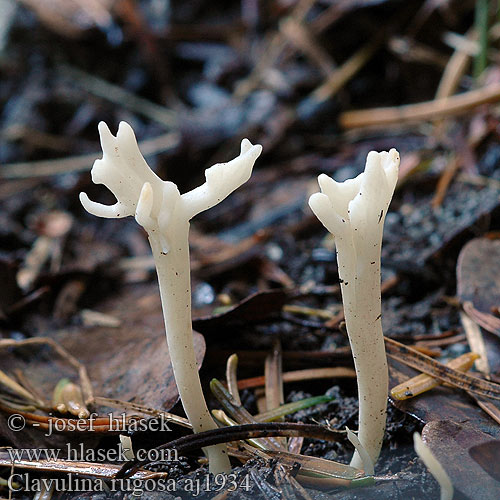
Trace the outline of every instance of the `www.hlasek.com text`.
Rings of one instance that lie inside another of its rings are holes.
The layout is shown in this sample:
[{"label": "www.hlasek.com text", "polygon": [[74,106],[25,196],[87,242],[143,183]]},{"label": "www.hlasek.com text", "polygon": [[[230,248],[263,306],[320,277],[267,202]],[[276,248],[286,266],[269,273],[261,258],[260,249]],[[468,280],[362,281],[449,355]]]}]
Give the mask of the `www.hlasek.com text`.
[{"label": "www.hlasek.com text", "polygon": [[103,449],[85,448],[82,442],[75,448],[68,442],[65,448],[14,449],[10,448],[7,451],[12,464],[20,463],[25,460],[38,462],[42,461],[53,462],[60,460],[80,462],[124,462],[130,459],[130,454],[133,452],[135,459],[140,461],[159,462],[165,462],[169,463],[178,461],[178,454],[176,449],[151,449],[147,450],[143,449],[134,450],[124,447],[121,443],[115,448]]},{"label": "www.hlasek.com text", "polygon": [[52,489],[56,492],[132,492],[134,496],[140,496],[145,492],[153,491],[158,492],[182,492],[187,493],[192,497],[196,497],[204,492],[233,491],[240,489],[248,492],[251,488],[249,474],[240,480],[235,474],[207,475],[203,478],[185,478],[180,487],[174,478],[141,479],[137,478],[114,478],[104,481],[100,479],[78,477],[70,473],[63,478],[41,478],[31,477],[29,473],[15,473],[8,478],[8,488],[14,492],[20,491],[33,493]]}]

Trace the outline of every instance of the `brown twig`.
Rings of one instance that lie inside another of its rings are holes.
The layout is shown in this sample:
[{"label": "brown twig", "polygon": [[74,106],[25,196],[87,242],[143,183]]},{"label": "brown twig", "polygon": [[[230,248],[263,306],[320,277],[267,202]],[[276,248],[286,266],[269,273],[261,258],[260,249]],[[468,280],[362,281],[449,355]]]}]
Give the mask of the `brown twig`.
[{"label": "brown twig", "polygon": [[359,49],[345,62],[336,70],[318,87],[306,98],[318,103],[323,102],[337,94],[370,59],[379,48],[384,40],[383,36],[379,36],[371,40]]},{"label": "brown twig", "polygon": [[280,31],[290,43],[300,50],[314,63],[320,68],[325,76],[330,77],[334,72],[336,67],[335,63],[329,54],[318,42],[313,34],[305,23],[292,17],[283,20],[280,24]]},{"label": "brown twig", "polygon": [[466,340],[466,334],[457,334],[452,336],[426,340],[421,340],[416,342],[415,345],[416,348],[423,347],[440,347],[458,343]]},{"label": "brown twig", "polygon": [[[102,156],[102,152],[96,152],[88,154],[67,158],[8,164],[3,165],[0,171],[0,178],[9,179],[37,178],[79,171],[88,170],[90,165],[98,158]],[[174,132],[170,132],[151,139],[138,142],[143,156],[153,155],[174,149],[180,144],[180,135]]]},{"label": "brown twig", "polygon": [[71,79],[71,81],[79,85],[86,91],[116,104],[127,108],[134,112],[160,124],[169,129],[176,127],[177,123],[176,113],[162,106],[134,94],[119,86],[98,78],[75,67],[61,64],[58,68],[61,74]]},{"label": "brown twig", "polygon": [[[421,394],[434,388],[442,384],[442,382],[426,374],[420,374],[392,388],[390,392],[392,397],[398,400],[405,400]],[[474,362],[480,356],[475,353],[467,353],[449,361],[446,365],[451,368],[464,372],[468,371],[472,366]]]},{"label": "brown twig", "polygon": [[474,321],[479,325],[491,333],[495,335],[500,337],[500,318],[496,317],[491,314],[482,312],[475,308],[472,302],[467,301],[463,303],[463,308],[466,314]]},{"label": "brown twig", "polygon": [[[463,50],[463,47],[457,47],[448,62],[442,76],[436,92],[436,99],[446,98],[454,94],[458,87],[461,79],[463,76],[470,62],[471,57],[470,54]],[[473,29],[470,29],[465,35],[468,40],[477,40],[477,35]]]},{"label": "brown twig", "polygon": [[490,375],[491,371],[487,354],[487,348],[480,326],[468,316],[465,312],[461,311],[460,316],[461,322],[471,351],[476,352],[481,356],[475,363],[475,368],[488,378]]},{"label": "brown twig", "polygon": [[30,345],[49,345],[53,349],[64,359],[77,370],[84,399],[86,403],[87,403],[93,399],[93,393],[91,383],[85,366],[81,363],[65,349],[51,338],[47,337],[37,337],[18,341],[10,339],[0,339],[0,349],[5,348],[15,348]]},{"label": "brown twig", "polygon": [[454,155],[447,164],[442,173],[439,179],[437,184],[435,193],[431,202],[432,207],[435,209],[441,206],[444,199],[448,190],[449,185],[455,176],[462,164],[461,159],[459,155]]},{"label": "brown twig", "polygon": [[476,402],[481,409],[500,425],[500,410],[493,402],[484,400],[471,393],[469,394]]},{"label": "brown twig", "polygon": [[[289,437],[304,436],[311,439],[320,439],[328,441],[338,441],[339,434],[329,430],[325,427],[311,424],[285,423],[259,423],[255,424],[247,424],[216,429],[186,436],[169,442],[156,448],[156,450],[167,449],[176,449],[179,455],[182,455],[192,451],[217,444],[250,439],[276,437]],[[116,478],[128,477],[142,467],[150,462],[146,460],[141,462],[133,461],[125,464],[116,476]]]},{"label": "brown twig", "polygon": [[476,394],[494,399],[500,399],[500,384],[490,382],[466,374],[450,368],[443,364],[419,352],[392,339],[385,337],[385,343],[388,356],[407,365],[453,386]]},{"label": "brown twig", "polygon": [[[308,380],[313,380],[329,378],[352,378],[356,376],[354,369],[343,367],[332,367],[330,368],[319,368],[300,370],[283,373],[283,382],[287,383]],[[261,376],[244,379],[238,381],[238,388],[240,389],[261,387],[265,385],[265,377]]]},{"label": "brown twig", "polygon": [[140,413],[144,413],[144,414],[162,418],[167,422],[176,424],[191,429],[192,427],[187,418],[178,416],[177,415],[153,408],[144,406],[136,403],[103,397],[95,396],[91,402],[93,404],[134,411]]},{"label": "brown twig", "polygon": [[[234,97],[237,99],[242,99],[255,89],[261,80],[262,76],[274,65],[283,52],[287,44],[282,33],[279,30],[267,36],[261,45],[261,55],[257,60],[251,73],[244,79],[238,82],[234,91]],[[304,18],[309,10],[315,2],[315,0],[299,0],[288,17],[300,23]]]},{"label": "brown twig", "polygon": [[387,107],[345,112],[341,114],[339,119],[341,126],[345,129],[368,127],[383,127],[432,120],[462,114],[481,105],[500,101],[500,84],[494,84],[450,97],[414,104],[395,107]]}]

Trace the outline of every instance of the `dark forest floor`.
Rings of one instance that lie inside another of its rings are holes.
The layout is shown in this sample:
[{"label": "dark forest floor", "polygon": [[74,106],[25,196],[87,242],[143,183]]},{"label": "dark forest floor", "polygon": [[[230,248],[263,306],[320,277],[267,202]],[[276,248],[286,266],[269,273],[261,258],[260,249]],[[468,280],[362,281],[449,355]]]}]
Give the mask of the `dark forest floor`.
[{"label": "dark forest floor", "polygon": [[[79,390],[85,368],[95,396],[120,401],[94,401],[89,408],[100,414],[137,414],[139,405],[183,416],[167,354],[157,282],[146,234],[131,218],[115,221],[93,217],[84,211],[77,197],[82,190],[101,203],[114,202],[106,188],[93,185],[89,174],[93,161],[101,156],[96,124],[104,120],[115,134],[120,120],[131,124],[148,163],[161,178],[175,182],[182,193],[202,183],[204,168],[236,156],[242,137],[264,147],[250,180],[222,203],[196,217],[190,234],[195,345],[203,384],[211,409],[221,408],[208,386],[211,379],[225,380],[227,357],[236,352],[242,404],[254,416],[263,410],[263,384],[249,379],[263,376],[266,360],[279,372],[310,370],[301,380],[284,384],[284,403],[327,394],[331,400],[287,416],[285,421],[326,426],[338,432],[336,441],[292,440],[301,454],[348,463],[353,450],[343,430],[357,428],[357,392],[345,328],[333,241],[306,205],[309,195],[317,190],[317,174],[325,173],[341,181],[361,173],[368,151],[397,149],[401,156],[399,182],[386,219],[382,255],[382,321],[385,335],[442,362],[482,348],[487,354],[471,373],[496,385],[500,379],[500,81],[497,18],[492,1],[487,25],[473,2],[300,0],[221,2],[102,0],[75,3],[62,0],[0,0],[0,275],[0,447],[62,449],[112,450],[118,446],[117,432],[57,432],[47,437],[37,422],[46,424],[55,386],[68,377]],[[294,478],[298,469],[258,453],[233,459],[236,491],[212,478],[210,488],[199,448],[172,466],[156,464],[149,467],[163,473],[144,485],[143,498],[209,498],[418,499],[439,497],[439,486],[413,451],[413,432],[418,431],[451,477],[457,499],[498,499],[500,492],[499,403],[478,394],[476,386],[443,386],[403,402],[389,398],[387,429],[374,485],[349,489],[313,478],[302,490]],[[77,477],[60,458],[36,472],[36,461],[17,471],[20,489],[13,498],[32,498],[31,479]],[[97,481],[88,492],[74,486],[56,486],[42,498],[131,498],[135,486],[100,494]],[[135,449],[149,449],[189,433],[173,422],[170,432],[129,432]],[[390,388],[418,374],[406,357],[389,358]],[[27,426],[20,432],[9,428],[8,413],[24,414]],[[13,470],[0,467],[0,496],[10,496],[6,483]],[[34,405],[9,384],[13,379],[43,404]],[[489,46],[471,31],[474,24],[489,30]],[[315,378],[322,368],[338,368],[337,376]],[[174,491],[152,491],[168,476]]]}]

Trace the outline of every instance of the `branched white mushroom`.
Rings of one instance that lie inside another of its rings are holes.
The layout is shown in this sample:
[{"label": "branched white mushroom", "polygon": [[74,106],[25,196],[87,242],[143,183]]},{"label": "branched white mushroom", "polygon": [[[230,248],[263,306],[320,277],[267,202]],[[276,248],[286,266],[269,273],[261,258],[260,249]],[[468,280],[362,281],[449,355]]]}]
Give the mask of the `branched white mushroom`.
[{"label": "branched white mushroom", "polygon": [[[175,378],[183,406],[195,432],[217,428],[207,409],[197,369],[192,337],[190,269],[188,237],[190,219],[197,214],[214,206],[249,179],[254,163],[263,148],[259,145],[253,145],[246,139],[242,140],[240,156],[229,162],[215,165],[205,171],[206,183],[181,196],[175,183],[162,180],[150,169],[139,150],[133,130],[127,123],[122,122],[115,138],[105,123],[99,123],[99,131],[104,158],[95,161],[92,171],[92,181],[97,184],[104,184],[115,196],[117,201],[112,207],[91,201],[85,193],[80,193],[81,203],[88,212],[97,216],[109,218],[119,218],[133,215],[138,223],[147,231],[157,270],[168,345]],[[225,445],[216,445],[204,450],[209,459],[210,471],[216,473],[228,471],[230,467]]]},{"label": "branched white mushroom", "polygon": [[[399,153],[393,149],[389,152],[372,152],[368,154],[365,171],[355,178],[339,183],[322,173],[318,179],[321,191],[312,195],[309,201],[310,207],[321,222],[335,237],[338,264],[346,324],[357,374],[359,406],[359,440],[375,464],[380,452],[385,427],[388,386],[387,364],[381,320],[380,259],[384,220],[397,182],[399,159]],[[356,451],[350,465],[361,469],[363,463]]]}]

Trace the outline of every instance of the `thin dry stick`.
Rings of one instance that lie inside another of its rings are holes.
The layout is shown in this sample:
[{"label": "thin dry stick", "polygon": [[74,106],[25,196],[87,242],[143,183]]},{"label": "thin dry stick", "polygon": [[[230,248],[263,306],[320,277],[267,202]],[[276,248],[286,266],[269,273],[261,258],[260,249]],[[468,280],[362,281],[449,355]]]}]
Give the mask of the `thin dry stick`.
[{"label": "thin dry stick", "polygon": [[458,175],[458,181],[476,186],[485,187],[483,186],[489,187],[500,190],[500,181],[495,179],[475,174],[473,175],[462,173]]},{"label": "thin dry stick", "polygon": [[[299,463],[301,466],[299,474],[309,475],[311,473],[318,475],[341,478],[345,480],[348,486],[350,480],[365,475],[362,470],[330,460],[318,457],[302,455],[297,455],[282,451],[266,450],[265,454],[277,459],[286,466],[293,467],[295,463]],[[262,453],[258,452],[259,456]]]},{"label": "thin dry stick", "polygon": [[275,481],[277,485],[284,493],[288,490],[290,493],[283,496],[284,498],[288,498],[293,495],[294,498],[298,498],[295,492],[299,493],[301,497],[305,500],[312,500],[312,498],[307,492],[294,477],[290,473],[293,469],[293,467],[284,468],[284,464],[278,463],[274,471]]},{"label": "thin dry stick", "polygon": [[[227,425],[232,425],[233,421],[227,420],[227,417],[231,418],[239,424],[254,424],[258,421],[242,406],[238,406],[230,394],[229,394],[218,380],[214,379],[211,382],[210,387],[212,392],[229,416],[219,411],[219,414],[222,420],[226,422]],[[261,441],[259,447],[261,444],[263,448],[280,450],[283,449],[279,441],[273,438],[269,438]]]},{"label": "thin dry stick", "polygon": [[455,176],[461,165],[461,160],[458,155],[454,155],[447,164],[440,177],[438,181],[435,193],[431,202],[432,207],[435,209],[441,206],[444,199],[448,190],[450,184]]},{"label": "thin dry stick", "polygon": [[[216,444],[258,438],[285,437],[305,436],[311,439],[319,439],[327,441],[338,441],[338,434],[322,426],[310,424],[288,423],[290,422],[283,423],[263,423],[247,424],[230,427],[226,427],[202,432],[195,434],[191,434],[169,442],[155,448],[156,450],[167,449],[176,449],[180,455],[187,453],[191,451]],[[128,477],[140,468],[150,463],[149,459],[144,461],[134,461],[126,463],[121,469],[116,478]],[[347,470],[348,466],[342,466]]]},{"label": "thin dry stick", "polygon": [[317,102],[323,102],[330,98],[343,88],[346,83],[350,81],[355,74],[369,61],[381,45],[384,38],[380,36],[374,40],[371,40],[356,52],[334,72],[327,78],[325,82],[318,87],[308,96]]},{"label": "thin dry stick", "polygon": [[141,413],[158,417],[163,417],[166,422],[170,422],[191,429],[192,427],[187,418],[181,417],[174,414],[153,408],[140,405],[136,403],[127,402],[115,399],[112,399],[104,397],[95,396],[91,403],[98,405],[107,406],[116,408],[132,410]]},{"label": "thin dry stick", "polygon": [[313,19],[310,23],[310,28],[313,33],[317,35],[320,34],[328,28],[335,22],[341,18],[345,13],[349,11],[349,3],[356,5],[349,0],[347,1],[333,2]]},{"label": "thin dry stick", "polygon": [[476,369],[482,373],[488,378],[491,372],[487,355],[487,348],[479,325],[470,318],[466,313],[461,311],[460,316],[461,322],[465,332],[469,346],[471,351],[479,353],[480,358],[474,362]]},{"label": "thin dry stick", "polygon": [[[283,382],[287,383],[308,380],[313,380],[329,378],[353,378],[356,376],[355,372],[352,368],[340,367],[327,367],[323,368],[307,369],[287,372],[283,372]],[[238,388],[240,389],[262,387],[265,385],[265,377],[261,376],[238,380]]]},{"label": "thin dry stick", "polygon": [[[266,37],[262,45],[261,55],[258,59],[251,73],[244,79],[238,82],[236,86],[233,94],[236,99],[240,99],[246,96],[256,87],[267,70],[273,66],[282,53],[287,44],[281,32],[277,31],[270,36]],[[296,4],[289,17],[293,19],[297,22],[301,22],[309,10],[315,2],[315,0],[299,0]]]},{"label": "thin dry stick", "polygon": [[[426,374],[420,374],[398,385],[391,389],[390,393],[392,397],[398,400],[405,400],[414,397],[432,389],[442,384],[442,382]],[[480,356],[475,353],[467,353],[449,361],[446,365],[451,368],[464,372],[468,371],[472,366],[474,362]]]},{"label": "thin dry stick", "polygon": [[493,383],[479,378],[471,376],[453,369],[411,348],[392,339],[385,337],[384,339],[388,356],[409,366],[415,369],[456,387],[486,397],[500,400],[500,384]]},{"label": "thin dry stick", "polygon": [[332,75],[336,67],[335,63],[327,51],[321,46],[305,24],[301,21],[293,18],[287,18],[280,23],[280,31],[293,46],[304,53],[308,58],[320,68],[325,76],[328,77]]},{"label": "thin dry stick", "polygon": [[481,312],[475,308],[472,302],[468,301],[463,303],[463,309],[467,315],[479,325],[491,333],[500,336],[500,319],[488,313]]},{"label": "thin dry stick", "polygon": [[303,315],[308,316],[316,316],[322,319],[330,320],[336,317],[336,314],[329,310],[325,309],[320,309],[297,305],[291,304],[287,304],[282,307],[283,312]]},{"label": "thin dry stick", "polygon": [[99,97],[110,101],[122,107],[126,107],[136,113],[152,120],[162,125],[168,129],[174,128],[177,124],[176,116],[174,112],[128,91],[117,85],[108,82],[71,66],[63,65],[58,68],[62,74],[70,78],[72,82],[79,84],[85,90]]},{"label": "thin dry stick", "polygon": [[[88,154],[67,158],[29,162],[16,163],[3,165],[0,169],[0,178],[9,179],[37,178],[86,170],[96,159],[103,155],[100,151]],[[180,134],[172,132],[139,142],[139,148],[145,157],[157,154],[174,149],[180,144]]]},{"label": "thin dry stick", "polygon": [[10,339],[0,339],[0,349],[4,348],[15,347],[13,348],[29,345],[48,345],[54,349],[58,354],[78,371],[83,396],[86,404],[93,400],[93,395],[91,383],[85,366],[81,363],[61,346],[52,339],[47,337],[38,337],[18,341]]},{"label": "thin dry stick", "polygon": [[[470,62],[471,57],[469,53],[463,50],[463,47],[457,47],[452,56],[450,57],[442,76],[435,97],[437,99],[447,98],[455,93],[464,74]],[[465,37],[469,40],[477,40],[477,33],[472,29],[466,33]]]},{"label": "thin dry stick", "polygon": [[500,410],[494,403],[490,401],[486,401],[469,392],[469,394],[476,402],[480,408],[494,420],[500,425]]},{"label": "thin dry stick", "polygon": [[[247,444],[244,442],[240,442],[239,445],[247,449],[247,447],[253,447],[258,449],[265,450],[275,447],[273,441],[265,439],[256,440],[250,439]],[[222,424],[232,427],[238,425],[238,422],[229,417],[224,411],[214,409],[211,413],[216,420]]]},{"label": "thin dry stick", "polygon": [[448,337],[439,338],[431,340],[432,339],[426,340],[422,340],[418,341],[414,344],[415,348],[424,347],[430,348],[433,347],[441,347],[462,342],[466,341],[466,334],[457,334],[452,336]]},{"label": "thin dry stick", "polygon": [[285,43],[279,31],[271,36],[266,36],[263,43],[264,49],[261,50],[261,57],[258,58],[251,73],[245,78],[236,83],[233,96],[236,100],[242,99],[252,92],[258,85],[263,75],[270,67],[272,67],[276,60],[282,52]]},{"label": "thin dry stick", "polygon": [[18,396],[28,401],[29,402],[34,403],[40,406],[44,406],[43,402],[24,387],[22,386],[0,369],[0,384],[7,388]]},{"label": "thin dry stick", "polygon": [[404,123],[412,123],[437,119],[462,114],[476,107],[481,105],[500,101],[500,84],[494,84],[447,98],[396,107],[387,107],[345,112],[341,114],[339,119],[341,126],[345,129],[349,129],[365,127],[384,127],[392,125],[400,125]]}]

